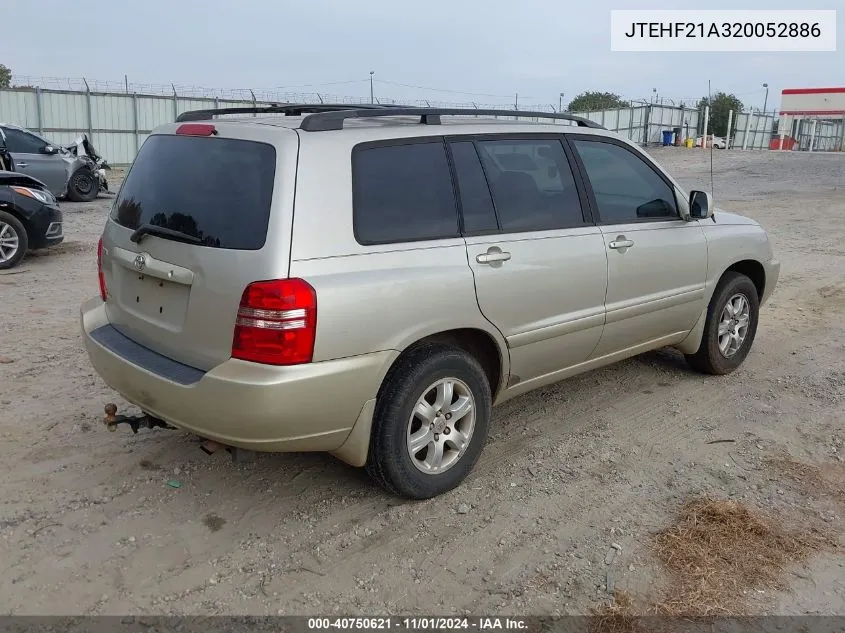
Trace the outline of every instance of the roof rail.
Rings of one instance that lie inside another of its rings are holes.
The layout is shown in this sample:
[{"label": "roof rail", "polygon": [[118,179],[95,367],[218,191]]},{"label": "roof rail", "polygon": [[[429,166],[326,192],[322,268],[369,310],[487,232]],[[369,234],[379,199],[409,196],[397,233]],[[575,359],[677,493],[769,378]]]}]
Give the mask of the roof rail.
[{"label": "roof rail", "polygon": [[197,110],[182,112],[176,119],[177,123],[192,121],[210,120],[216,115],[239,114],[278,114],[288,116],[300,116],[307,113],[321,113],[345,110],[354,110],[375,109],[396,107],[391,105],[365,104],[297,104],[284,103],[265,106],[250,106]]},{"label": "roof rail", "polygon": [[342,109],[316,111],[305,117],[300,125],[301,130],[311,132],[343,129],[344,120],[356,118],[371,118],[393,116],[420,116],[420,124],[439,125],[441,116],[496,116],[540,118],[571,121],[582,127],[606,129],[594,121],[572,114],[512,110],[453,108],[407,107],[398,106],[378,107],[369,106],[365,108],[346,107]]}]

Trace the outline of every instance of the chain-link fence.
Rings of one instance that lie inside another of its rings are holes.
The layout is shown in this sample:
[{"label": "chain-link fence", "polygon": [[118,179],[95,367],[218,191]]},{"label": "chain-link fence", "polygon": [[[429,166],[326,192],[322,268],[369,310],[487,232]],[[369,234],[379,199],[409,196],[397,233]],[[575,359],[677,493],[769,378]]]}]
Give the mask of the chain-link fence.
[{"label": "chain-link fence", "polygon": [[[38,132],[55,143],[68,144],[81,132],[86,132],[100,154],[116,165],[130,163],[148,134],[159,125],[173,121],[181,113],[188,110],[271,105],[275,103],[370,103],[370,96],[361,97],[312,92],[291,92],[280,90],[229,89],[223,90],[173,84],[145,84],[97,81],[84,79],[51,78],[15,76],[13,88],[0,90],[0,122],[15,124]],[[686,145],[688,139],[695,139],[703,133],[704,113],[685,104],[673,105],[664,100],[663,104],[646,102],[632,103],[631,107],[577,113],[641,145],[663,144],[667,134],[671,144]],[[731,148],[762,149],[771,147],[775,113],[733,113]],[[384,104],[473,109],[500,109],[541,112],[558,111],[560,104],[524,104],[515,99],[512,103],[453,102],[421,99],[389,99],[373,96],[373,102]],[[821,122],[815,132],[804,126],[798,135],[795,149],[836,150],[842,149],[843,122]]]}]

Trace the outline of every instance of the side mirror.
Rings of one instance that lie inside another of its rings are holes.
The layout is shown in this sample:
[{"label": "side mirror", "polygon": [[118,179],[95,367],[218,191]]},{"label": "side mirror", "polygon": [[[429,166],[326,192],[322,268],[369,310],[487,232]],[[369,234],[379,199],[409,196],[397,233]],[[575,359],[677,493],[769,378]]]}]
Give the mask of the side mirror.
[{"label": "side mirror", "polygon": [[712,196],[709,192],[701,191],[693,191],[690,193],[689,202],[690,216],[694,219],[707,219],[713,216],[714,208]]},{"label": "side mirror", "polygon": [[58,153],[58,151],[54,146],[50,145],[46,145],[42,148],[41,152],[47,155],[54,155]]}]

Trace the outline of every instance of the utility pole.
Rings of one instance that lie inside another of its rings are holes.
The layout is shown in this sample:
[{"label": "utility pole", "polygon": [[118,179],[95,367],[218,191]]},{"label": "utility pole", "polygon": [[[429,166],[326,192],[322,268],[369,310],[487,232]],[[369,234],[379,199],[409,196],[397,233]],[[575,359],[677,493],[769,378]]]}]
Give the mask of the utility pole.
[{"label": "utility pole", "polygon": [[765,96],[764,100],[763,113],[765,116],[768,96],[769,90],[768,83],[763,83],[762,85],[766,90]]},{"label": "utility pole", "polygon": [[373,79],[374,71],[371,70],[369,73],[370,77],[370,103],[374,105],[374,94]]}]

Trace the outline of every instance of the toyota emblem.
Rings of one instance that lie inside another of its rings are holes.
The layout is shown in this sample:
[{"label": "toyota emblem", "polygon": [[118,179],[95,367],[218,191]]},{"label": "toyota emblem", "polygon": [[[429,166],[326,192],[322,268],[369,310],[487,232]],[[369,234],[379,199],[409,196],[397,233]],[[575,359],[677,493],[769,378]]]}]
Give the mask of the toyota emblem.
[{"label": "toyota emblem", "polygon": [[146,257],[142,254],[138,254],[134,260],[134,266],[137,271],[141,271],[145,268],[146,264]]}]

